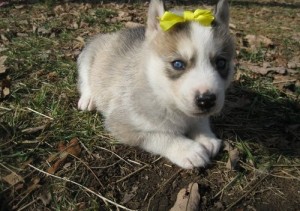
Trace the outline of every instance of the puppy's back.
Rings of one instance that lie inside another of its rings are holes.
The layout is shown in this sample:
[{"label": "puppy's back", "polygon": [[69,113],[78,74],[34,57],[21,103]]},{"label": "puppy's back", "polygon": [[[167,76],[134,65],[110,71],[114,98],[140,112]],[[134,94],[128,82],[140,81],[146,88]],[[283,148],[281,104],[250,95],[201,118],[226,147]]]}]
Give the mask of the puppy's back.
[{"label": "puppy's back", "polygon": [[137,71],[139,71],[137,66],[139,62],[145,36],[145,30],[142,26],[138,28],[125,29],[116,33],[96,35],[87,45],[80,56],[79,61],[79,66],[87,66],[86,68],[88,73],[89,81],[93,98],[97,108],[99,110],[105,115],[107,111],[113,109],[114,105],[122,102],[115,102],[120,100],[121,96],[129,92],[130,85],[134,80]]}]

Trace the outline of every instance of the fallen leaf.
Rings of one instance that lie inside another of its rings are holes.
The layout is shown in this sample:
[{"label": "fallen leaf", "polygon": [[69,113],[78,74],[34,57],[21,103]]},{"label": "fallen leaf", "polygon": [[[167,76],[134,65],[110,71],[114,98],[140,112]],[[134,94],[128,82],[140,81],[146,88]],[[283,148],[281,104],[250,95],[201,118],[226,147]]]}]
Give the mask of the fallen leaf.
[{"label": "fallen leaf", "polygon": [[10,94],[11,80],[9,76],[5,76],[7,77],[3,79],[1,84],[0,91],[0,99],[4,99],[7,98]]},{"label": "fallen leaf", "polygon": [[30,193],[35,190],[41,187],[40,183],[39,185],[40,179],[41,178],[36,177],[34,178],[33,178],[26,191],[28,193]]},{"label": "fallen leaf", "polygon": [[51,34],[51,30],[49,29],[44,28],[46,27],[39,27],[41,28],[37,28],[37,33],[44,35],[46,35]]},{"label": "fallen leaf", "polygon": [[14,185],[20,182],[24,182],[23,176],[22,178],[20,175],[19,175],[15,173],[12,173],[8,175],[2,178],[2,179],[8,183],[9,184],[13,186]]},{"label": "fallen leaf", "polygon": [[48,80],[53,82],[58,79],[58,73],[54,71],[52,72],[51,72],[47,74],[47,78]]},{"label": "fallen leaf", "polygon": [[177,195],[177,197],[176,201],[174,205],[170,210],[171,211],[176,211],[189,210],[187,211],[199,210],[200,197],[199,190],[199,185],[196,183],[190,183],[188,187],[189,188],[185,188],[181,189]]},{"label": "fallen leaf", "polygon": [[228,152],[229,156],[228,160],[226,164],[226,168],[231,170],[235,169],[235,168],[237,164],[240,159],[239,153],[240,154],[237,148],[233,148],[233,146],[231,146],[226,140],[224,143],[225,145],[224,150]]},{"label": "fallen leaf", "polygon": [[235,169],[235,168],[237,164],[240,159],[239,154],[239,152],[237,148],[234,149],[228,152],[229,154],[229,158],[226,164],[226,168],[231,170]]},{"label": "fallen leaf", "polygon": [[300,67],[300,58],[298,57],[293,57],[295,58],[291,58],[293,59],[291,60],[287,63],[287,67],[291,69],[296,69]]},{"label": "fallen leaf", "polygon": [[[241,65],[241,69],[245,69],[253,72],[258,74],[265,75],[269,73],[270,72],[272,72],[280,74],[286,74],[288,72],[292,72],[294,71],[285,67],[279,66],[281,67],[268,67],[260,66],[248,63],[243,63],[243,65]],[[267,64],[268,63],[264,64],[267,65]]]},{"label": "fallen leaf", "polygon": [[17,33],[17,36],[20,37],[26,37],[30,36],[26,33],[19,33],[21,32]]},{"label": "fallen leaf", "polygon": [[28,167],[28,164],[31,164],[33,160],[31,157],[30,159],[22,163],[23,164],[19,167],[23,169],[24,169]]},{"label": "fallen leaf", "polygon": [[8,87],[4,87],[2,90],[2,94],[1,92],[2,98],[3,98],[7,97],[10,93],[10,89]]},{"label": "fallen leaf", "polygon": [[42,202],[44,205],[44,206],[48,206],[46,205],[50,204],[52,197],[50,192],[42,192],[39,197],[39,198]]},{"label": "fallen leaf", "polygon": [[263,47],[267,48],[274,47],[274,44],[272,40],[262,35],[246,35],[243,40],[243,43],[245,47],[248,47],[253,50],[257,50],[258,48]]},{"label": "fallen leaf", "polygon": [[56,160],[56,161],[53,165],[48,168],[47,172],[51,174],[53,174],[64,165],[65,162],[68,155],[70,154],[76,157],[78,157],[79,156],[81,152],[81,148],[80,146],[77,138],[73,138],[67,145],[66,147],[63,142],[60,142],[58,145],[58,150],[60,153],[54,155],[50,155],[50,157],[46,160],[49,162]]},{"label": "fallen leaf", "polygon": [[82,211],[83,211],[87,210],[86,203],[84,202],[80,202],[76,204],[76,206],[75,210]]},{"label": "fallen leaf", "polygon": [[5,41],[9,41],[7,37],[3,34],[0,35],[1,40]]},{"label": "fallen leaf", "polygon": [[75,156],[79,156],[80,152],[81,152],[81,148],[79,142],[77,138],[73,138],[67,146],[67,150],[66,151],[70,154],[74,155]]},{"label": "fallen leaf", "polygon": [[125,23],[125,27],[128,28],[134,28],[143,26],[143,24],[138,23],[130,21],[129,21]]},{"label": "fallen leaf", "polygon": [[133,199],[136,194],[136,190],[139,188],[136,186],[134,186],[131,191],[132,192],[127,193],[127,192],[125,193],[123,198],[121,204],[125,204],[131,200],[132,199]]},{"label": "fallen leaf", "polygon": [[18,5],[14,6],[16,9],[21,9],[25,6],[23,5]]},{"label": "fallen leaf", "polygon": [[5,73],[7,68],[6,67],[4,64],[7,58],[7,56],[1,56],[0,59],[0,75]]}]

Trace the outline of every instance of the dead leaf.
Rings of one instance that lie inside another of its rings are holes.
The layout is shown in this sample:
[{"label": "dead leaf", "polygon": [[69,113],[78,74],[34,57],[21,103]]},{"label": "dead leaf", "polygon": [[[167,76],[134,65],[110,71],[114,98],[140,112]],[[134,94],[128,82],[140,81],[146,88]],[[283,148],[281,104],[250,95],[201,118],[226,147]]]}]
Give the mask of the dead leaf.
[{"label": "dead leaf", "polygon": [[230,151],[229,152],[229,158],[226,165],[226,168],[231,170],[235,169],[235,168],[237,164],[240,159],[239,154],[239,152],[237,148],[234,149]]},{"label": "dead leaf", "polygon": [[[270,72],[272,72],[280,74],[286,74],[288,72],[293,72],[292,70],[282,66],[278,67],[262,67],[254,64],[248,63],[243,63],[243,65],[241,65],[241,69],[245,69],[253,72],[258,74],[265,75],[269,73]],[[267,65],[267,64],[268,63],[264,64]]]},{"label": "dead leaf", "polygon": [[30,193],[35,190],[41,187],[40,183],[39,185],[40,179],[41,178],[36,177],[34,178],[33,178],[26,191],[28,193]]},{"label": "dead leaf", "polygon": [[[77,138],[73,138],[67,145],[67,146],[62,142],[61,141],[58,145],[58,150],[60,153],[53,155],[55,156],[51,155],[50,156],[47,160],[49,162],[56,160],[56,161],[52,166],[48,168],[47,172],[51,174],[53,174],[64,165],[65,161],[69,154],[74,156],[77,157],[79,156],[81,152],[81,148],[80,146]],[[59,158],[58,156],[59,154]]]},{"label": "dead leaf", "polygon": [[274,47],[274,44],[272,40],[262,35],[246,35],[243,40],[243,43],[245,47],[248,47],[253,50],[256,50],[261,47],[270,48]]},{"label": "dead leaf", "polygon": [[77,138],[73,138],[67,146],[67,150],[66,151],[70,154],[74,155],[75,156],[79,156],[80,152],[81,152],[81,148],[79,142]]},{"label": "dead leaf", "polygon": [[15,8],[17,9],[21,9],[25,6],[23,5],[16,5]]},{"label": "dead leaf", "polygon": [[44,27],[40,27],[38,28],[37,29],[37,33],[44,35],[48,35],[51,34],[51,30],[47,29]]},{"label": "dead leaf", "polygon": [[297,57],[295,57],[290,60],[287,64],[287,67],[291,69],[296,69],[300,67],[300,60],[299,56]]},{"label": "dead leaf", "polygon": [[231,170],[235,169],[235,168],[237,164],[240,159],[239,153],[240,154],[237,148],[233,148],[233,146],[232,146],[226,141],[224,142],[225,146],[224,150],[228,152],[229,156],[228,160],[226,164],[226,168]]},{"label": "dead leaf", "polygon": [[30,159],[22,163],[23,164],[19,167],[23,169],[24,169],[28,167],[28,164],[31,164],[33,160],[31,157]]},{"label": "dead leaf", "polygon": [[0,75],[5,73],[7,68],[6,67],[4,64],[7,58],[7,56],[1,56],[0,59]]},{"label": "dead leaf", "polygon": [[0,99],[4,99],[7,98],[10,94],[11,80],[9,76],[5,76],[7,77],[3,79],[1,84],[0,91]]},{"label": "dead leaf", "polygon": [[54,71],[52,72],[51,72],[47,74],[47,78],[48,80],[53,82],[58,79],[58,73]]},{"label": "dead leaf", "polygon": [[137,186],[133,186],[131,191],[129,192],[130,193],[126,192],[123,198],[121,203],[124,204],[125,204],[131,200],[132,199],[133,199],[136,194],[138,188]]},{"label": "dead leaf", "polygon": [[2,91],[2,98],[3,98],[7,97],[10,93],[10,89],[8,87],[4,87]]},{"label": "dead leaf", "polygon": [[7,37],[3,34],[0,34],[0,36],[1,40],[5,41],[9,41]]},{"label": "dead leaf", "polygon": [[171,211],[176,211],[189,210],[187,211],[199,210],[200,197],[199,190],[199,185],[196,183],[190,183],[188,187],[189,188],[185,188],[181,189],[177,195],[177,197],[176,201],[174,205],[170,210]]},{"label": "dead leaf", "polygon": [[143,26],[143,24],[138,23],[130,21],[129,21],[125,23],[125,27],[128,28],[134,28]]},{"label": "dead leaf", "polygon": [[82,211],[83,211],[87,210],[86,203],[84,202],[80,202],[76,204],[76,206],[75,210]]},{"label": "dead leaf", "polygon": [[39,198],[42,202],[44,205],[44,206],[48,206],[46,205],[50,204],[52,197],[50,192],[42,192],[39,197]]},{"label": "dead leaf", "polygon": [[14,185],[20,182],[24,182],[23,176],[22,178],[20,175],[19,175],[15,173],[12,173],[8,175],[2,178],[2,179],[8,183],[9,184],[13,186]]},{"label": "dead leaf", "polygon": [[17,33],[17,36],[20,37],[26,37],[30,36],[26,33],[19,33],[21,32]]}]

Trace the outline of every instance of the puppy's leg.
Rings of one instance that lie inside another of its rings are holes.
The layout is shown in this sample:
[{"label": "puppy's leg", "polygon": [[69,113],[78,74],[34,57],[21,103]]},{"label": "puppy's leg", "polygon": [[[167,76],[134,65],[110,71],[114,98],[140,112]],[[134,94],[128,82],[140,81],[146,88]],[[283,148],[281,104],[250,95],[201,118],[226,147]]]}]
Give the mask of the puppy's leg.
[{"label": "puppy's leg", "polygon": [[186,137],[168,133],[148,133],[143,135],[143,140],[140,146],[146,150],[150,152],[164,156],[174,163],[183,168],[187,169],[191,169],[195,167],[202,167],[210,162],[209,157],[206,150],[204,146],[199,143],[187,138]]},{"label": "puppy's leg", "polygon": [[89,71],[90,65],[89,56],[84,54],[82,55],[81,55],[78,61],[79,85],[79,90],[81,95],[79,100],[78,103],[78,108],[81,110],[86,110],[90,111],[95,109],[95,107],[92,96],[91,91],[89,79],[89,75],[90,69]]},{"label": "puppy's leg", "polygon": [[187,135],[192,138],[194,140],[199,143],[204,147],[206,148],[207,154],[211,157],[212,157],[216,156],[219,151],[222,144],[222,140],[218,139],[215,135],[211,130],[208,117],[203,119],[201,119],[199,123],[193,128],[190,134]]}]

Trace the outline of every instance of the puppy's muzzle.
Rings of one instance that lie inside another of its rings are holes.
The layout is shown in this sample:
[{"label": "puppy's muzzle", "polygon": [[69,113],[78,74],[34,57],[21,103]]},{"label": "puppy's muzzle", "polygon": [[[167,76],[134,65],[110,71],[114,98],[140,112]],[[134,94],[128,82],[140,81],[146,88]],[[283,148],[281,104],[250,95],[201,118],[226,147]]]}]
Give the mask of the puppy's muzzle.
[{"label": "puppy's muzzle", "polygon": [[195,100],[195,102],[197,106],[201,111],[208,112],[211,108],[215,106],[216,102],[216,96],[215,94],[207,93],[203,93],[205,94],[200,94],[196,95]]}]

